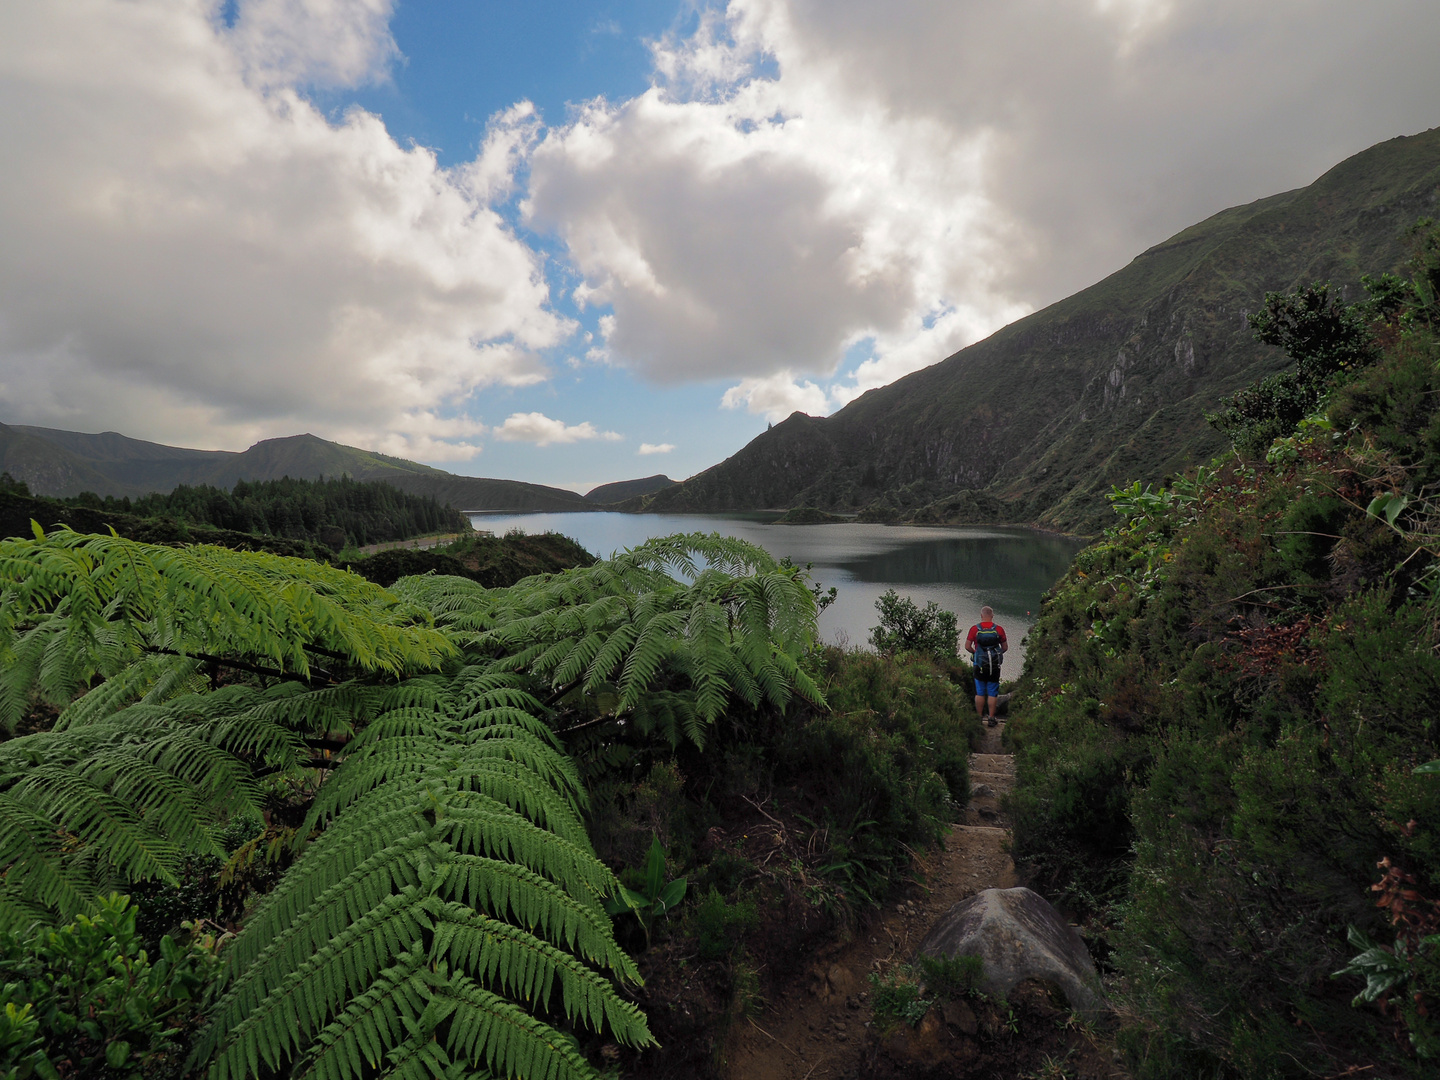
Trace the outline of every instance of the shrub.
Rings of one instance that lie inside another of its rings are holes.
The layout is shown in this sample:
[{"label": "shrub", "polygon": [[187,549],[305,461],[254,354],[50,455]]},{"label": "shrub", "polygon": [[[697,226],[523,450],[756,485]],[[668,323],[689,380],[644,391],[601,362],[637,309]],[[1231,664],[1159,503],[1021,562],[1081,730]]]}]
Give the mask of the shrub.
[{"label": "shrub", "polygon": [[919,652],[931,654],[943,663],[956,656],[958,642],[958,627],[955,613],[941,608],[933,599],[921,610],[909,596],[901,597],[891,588],[877,600],[875,605],[880,615],[880,624],[871,630],[870,643],[881,653]]},{"label": "shrub", "polygon": [[920,953],[917,962],[925,989],[945,998],[977,995],[984,976],[984,961],[980,956],[962,955],[951,957],[936,957]]},{"label": "shrub", "polygon": [[753,900],[746,899],[730,903],[712,886],[693,912],[693,923],[698,939],[700,958],[707,960],[715,960],[729,956],[742,945],[745,934],[753,931],[758,924],[758,910]]},{"label": "shrub", "polygon": [[870,973],[869,980],[872,989],[870,1001],[875,1023],[883,1035],[903,1023],[913,1027],[919,1023],[933,1002],[921,996],[921,987],[912,971],[904,967],[896,967],[886,974]]},{"label": "shrub", "polygon": [[212,948],[198,942],[179,944],[167,935],[160,940],[160,956],[152,961],[136,928],[138,910],[126,897],[113,894],[99,901],[92,915],[80,915],[67,926],[0,934],[0,1002],[4,1007],[4,1020],[0,1022],[0,1074],[19,1078],[30,1073],[54,1077],[58,1068],[69,1074],[154,1075],[178,1074],[189,1045],[189,1036],[221,965]]}]

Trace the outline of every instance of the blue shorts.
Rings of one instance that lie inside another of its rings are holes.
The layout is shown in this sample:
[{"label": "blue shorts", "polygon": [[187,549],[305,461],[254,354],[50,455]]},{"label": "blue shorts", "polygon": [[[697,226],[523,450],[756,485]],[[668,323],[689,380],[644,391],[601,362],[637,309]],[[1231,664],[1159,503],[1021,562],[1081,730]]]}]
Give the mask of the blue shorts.
[{"label": "blue shorts", "polygon": [[976,677],[975,680],[975,696],[980,697],[988,697],[993,698],[999,696],[999,680],[986,680]]}]

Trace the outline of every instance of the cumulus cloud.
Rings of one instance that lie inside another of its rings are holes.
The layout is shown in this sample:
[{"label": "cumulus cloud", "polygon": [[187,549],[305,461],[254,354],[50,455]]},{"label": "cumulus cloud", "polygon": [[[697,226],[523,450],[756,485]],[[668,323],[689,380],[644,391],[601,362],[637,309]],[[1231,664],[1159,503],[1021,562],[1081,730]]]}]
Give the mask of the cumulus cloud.
[{"label": "cumulus cloud", "polygon": [[787,369],[770,376],[745,379],[723,393],[721,401],[722,407],[729,409],[745,408],[750,414],[763,415],[771,422],[782,420],[797,411],[813,415],[823,415],[829,411],[829,398],[825,390],[808,379],[802,383]]},{"label": "cumulus cloud", "polygon": [[588,421],[575,425],[567,425],[562,421],[551,418],[539,412],[513,413],[494,432],[494,436],[502,441],[527,442],[541,447],[553,444],[565,444],[588,440],[618,441],[624,437],[614,431],[601,431]]},{"label": "cumulus cloud", "polygon": [[219,21],[217,5],[200,0],[17,2],[0,5],[0,138],[7,148],[0,195],[0,376],[8,421],[144,431],[149,437],[234,447],[259,437],[305,430],[454,460],[479,452],[469,433],[446,436],[430,420],[485,385],[525,385],[547,377],[539,352],[569,336],[573,327],[550,309],[542,259],[514,235],[494,208],[539,132],[533,110],[523,104],[494,119],[477,160],[447,172],[425,147],[400,147],[376,116],[357,109],[330,120],[301,95],[307,86],[350,86],[384,77],[396,49],[387,29],[390,0],[241,0],[232,27]]},{"label": "cumulus cloud", "polygon": [[[1155,242],[1222,208],[1310,182],[1326,167],[1380,139],[1429,127],[1440,92],[1440,26],[1425,0],[1360,6],[1339,0],[989,0],[946,5],[930,0],[733,0],[704,12],[695,33],[655,44],[656,84],[634,100],[589,102],[569,124],[551,130],[534,151],[527,212],[534,223],[559,233],[584,280],[576,300],[610,307],[614,320],[604,338],[611,360],[659,382],[713,377],[739,379],[722,403],[773,416],[792,406],[820,412],[949,354],[1019,316],[1100,279]],[[832,375],[856,346],[867,359],[840,381]]]},{"label": "cumulus cloud", "polygon": [[[655,49],[661,83],[627,103],[591,102],[570,125],[552,130],[534,151],[526,210],[534,222],[559,232],[585,281],[576,299],[612,308],[604,343],[613,358],[659,382],[733,375],[768,381],[783,369],[828,373],[855,340],[917,324],[941,299],[975,327],[988,330],[1015,307],[992,288],[992,267],[1011,225],[979,187],[985,135],[958,132],[930,117],[897,114],[849,91],[847,74],[823,56],[809,55],[788,26],[783,7],[733,4],[726,17],[709,12],[694,36]],[[779,57],[779,78],[754,78],[754,65],[769,55]]]},{"label": "cumulus cloud", "polygon": [[1434,125],[1440,92],[1440,23],[1429,0],[1360,5],[1344,0],[895,0],[716,0],[701,6],[698,30],[653,43],[654,86],[630,101],[588,101],[551,129],[524,101],[492,117],[475,160],[444,170],[429,149],[396,144],[379,118],[360,110],[325,116],[304,95],[383,81],[399,55],[389,27],[395,0],[239,0],[227,26],[218,0],[16,0],[0,5],[0,339],[0,403],[6,421],[134,431],[160,440],[229,448],[301,429],[426,460],[472,460],[490,436],[543,444],[618,435],[520,412],[492,432],[464,413],[479,390],[538,383],[579,328],[552,308],[545,259],[509,227],[497,208],[518,197],[528,224],[559,236],[571,300],[596,321],[594,334],[566,350],[576,368],[605,364],[658,384],[719,380],[722,406],[778,419],[797,409],[816,415],[949,354],[1011,320],[1099,279],[1151,244],[1219,209],[1309,182],[1330,165],[1380,139]]},{"label": "cumulus cloud", "polygon": [[667,454],[671,452],[675,449],[675,445],[668,443],[657,444],[645,443],[641,443],[637,452],[640,456],[645,456],[657,454]]}]

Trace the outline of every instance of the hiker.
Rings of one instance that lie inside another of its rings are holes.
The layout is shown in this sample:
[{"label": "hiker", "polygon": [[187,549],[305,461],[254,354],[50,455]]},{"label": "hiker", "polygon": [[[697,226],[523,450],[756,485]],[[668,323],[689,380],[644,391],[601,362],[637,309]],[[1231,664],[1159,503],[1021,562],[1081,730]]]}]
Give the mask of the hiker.
[{"label": "hiker", "polygon": [[[1000,672],[1004,654],[1009,648],[1004,628],[994,622],[993,607],[983,606],[980,613],[980,622],[970,628],[964,648],[972,655],[975,686],[975,703],[978,715],[992,728],[996,726],[998,703]],[[988,706],[988,719],[985,714]]]}]

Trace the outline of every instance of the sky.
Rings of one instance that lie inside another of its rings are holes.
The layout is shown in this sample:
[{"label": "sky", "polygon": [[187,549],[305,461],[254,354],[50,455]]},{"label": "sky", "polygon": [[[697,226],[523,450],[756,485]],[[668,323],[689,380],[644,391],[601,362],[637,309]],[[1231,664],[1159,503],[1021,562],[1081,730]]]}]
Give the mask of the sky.
[{"label": "sky", "polygon": [[716,463],[795,409],[821,416],[1106,276],[1148,247],[1219,210],[1307,183],[1374,142],[1440,125],[1440,5],[1424,0],[771,0],[5,0],[0,26],[0,422],[120,433],[181,446],[239,450],[259,439],[306,432],[454,470],[576,488],[662,472],[681,479]]}]

